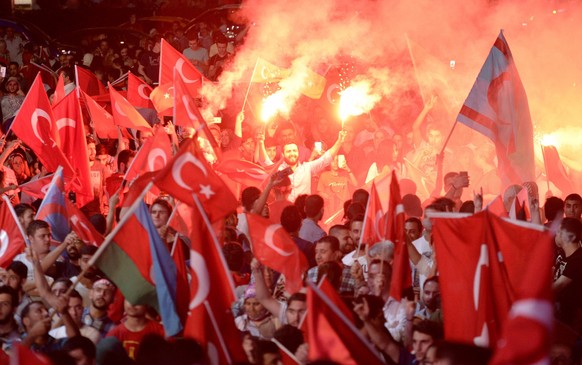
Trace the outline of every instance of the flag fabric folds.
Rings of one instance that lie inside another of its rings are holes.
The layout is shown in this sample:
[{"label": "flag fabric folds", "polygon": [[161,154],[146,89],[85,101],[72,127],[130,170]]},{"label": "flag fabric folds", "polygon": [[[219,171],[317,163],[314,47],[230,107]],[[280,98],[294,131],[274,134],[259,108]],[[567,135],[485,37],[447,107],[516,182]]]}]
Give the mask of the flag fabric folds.
[{"label": "flag fabric folds", "polygon": [[574,183],[566,171],[555,146],[549,145],[546,146],[542,146],[542,152],[547,179],[553,183],[559,189],[564,193],[564,195],[574,192]]},{"label": "flag fabric folds", "polygon": [[385,239],[385,225],[383,226],[384,213],[376,187],[375,182],[372,182],[369,197],[366,208],[363,225],[362,226],[361,242],[367,244],[370,248],[376,243],[380,242]]},{"label": "flag fabric folds", "polygon": [[500,32],[457,118],[459,122],[479,132],[492,140],[496,147],[499,175],[505,186],[535,180],[533,142],[533,128],[526,93],[521,81],[512,55],[504,35]]},{"label": "flag fabric folds", "polygon": [[302,275],[309,267],[306,257],[299,249],[291,237],[280,224],[271,224],[270,220],[254,214],[246,214],[251,242],[254,255],[260,263],[284,275],[286,288],[289,293],[294,293],[299,291],[302,287]]},{"label": "flag fabric folds", "polygon": [[96,96],[100,95],[107,94],[105,87],[97,77],[89,70],[79,66],[75,64],[76,78],[76,84],[82,91],[91,96]]},{"label": "flag fabric folds", "polygon": [[[442,282],[455,282],[455,285],[441,286],[441,293],[444,317],[452,318],[462,316],[463,321],[445,321],[445,336],[448,340],[466,342],[482,346],[494,346],[502,336],[502,332],[512,328],[512,317],[526,317],[544,324],[552,322],[552,309],[539,312],[540,317],[533,318],[527,307],[522,305],[522,300],[529,301],[539,308],[547,308],[552,306],[549,300],[551,293],[552,237],[541,226],[504,219],[486,210],[469,217],[453,213],[440,213],[431,215],[436,252],[439,264],[439,271]],[[527,336],[512,340],[529,341]],[[523,342],[522,348],[529,345]]]},{"label": "flag fabric folds", "polygon": [[23,251],[25,247],[25,237],[23,236],[23,232],[19,226],[18,218],[12,208],[10,201],[5,198],[3,203],[0,206],[0,267],[6,268],[12,261],[14,257]]},{"label": "flag fabric folds", "polygon": [[62,168],[59,167],[54,174],[49,188],[37,212],[35,219],[47,221],[46,222],[50,225],[52,237],[57,241],[62,242],[70,231],[69,226],[69,220],[67,214],[65,203],[65,186]]},{"label": "flag fabric folds", "polygon": [[136,108],[149,108],[153,109],[154,107],[150,99],[150,95],[152,91],[152,87],[136,76],[130,72],[128,75],[127,100]]},{"label": "flag fabric folds", "polygon": [[151,131],[152,127],[135,108],[135,107],[128,102],[123,96],[110,85],[109,86],[114,123],[119,126],[146,131]]},{"label": "flag fabric folds", "polygon": [[230,159],[221,161],[216,168],[217,171],[227,176],[234,181],[240,183],[245,186],[259,186],[269,177],[269,173],[261,166],[246,160],[238,160]]},{"label": "flag fabric folds", "polygon": [[267,61],[262,58],[258,57],[256,63],[255,67],[251,76],[250,82],[255,83],[267,83],[278,82],[286,78],[290,75],[290,70],[275,65]]},{"label": "flag fabric folds", "polygon": [[118,138],[118,134],[117,127],[113,123],[113,116],[96,102],[93,98],[84,92],[82,92],[86,103],[86,106],[92,121],[92,125],[96,133],[99,138],[112,139]]},{"label": "flag fabric folds", "polygon": [[159,82],[160,85],[169,84],[173,83],[174,79],[174,69],[178,73],[187,85],[191,86],[197,83],[199,88],[205,78],[198,70],[182,53],[178,51],[162,38],[161,43],[160,59]]}]

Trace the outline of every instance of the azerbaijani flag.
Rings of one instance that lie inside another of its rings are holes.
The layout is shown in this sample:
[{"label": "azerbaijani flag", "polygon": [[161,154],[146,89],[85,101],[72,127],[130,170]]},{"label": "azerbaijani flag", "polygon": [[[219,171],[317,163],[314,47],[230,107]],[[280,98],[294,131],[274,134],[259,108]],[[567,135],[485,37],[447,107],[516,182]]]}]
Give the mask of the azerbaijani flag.
[{"label": "azerbaijani flag", "polygon": [[177,334],[183,329],[176,308],[176,267],[167,248],[154,227],[147,207],[142,200],[133,216],[128,219],[114,236],[112,241],[95,263],[118,287],[128,301],[135,305],[139,304],[152,306],[160,313],[167,337]]}]

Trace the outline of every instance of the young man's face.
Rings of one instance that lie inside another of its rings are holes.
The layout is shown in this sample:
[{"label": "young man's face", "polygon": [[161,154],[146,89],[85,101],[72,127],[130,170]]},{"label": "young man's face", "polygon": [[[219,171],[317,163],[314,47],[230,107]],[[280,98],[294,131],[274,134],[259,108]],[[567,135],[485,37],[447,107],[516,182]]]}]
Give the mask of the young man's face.
[{"label": "young man's face", "polygon": [[582,214],[582,203],[576,200],[566,200],[564,204],[564,209],[565,217],[580,219],[580,218]]},{"label": "young man's face", "polygon": [[284,162],[289,166],[293,166],[297,164],[299,155],[298,148],[296,144],[288,144],[284,146],[283,156],[284,158]]},{"label": "young man's face", "polygon": [[413,344],[412,343],[413,348],[417,361],[421,362],[425,358],[428,348],[433,344],[434,340],[430,335],[416,331],[415,331],[412,338]]}]

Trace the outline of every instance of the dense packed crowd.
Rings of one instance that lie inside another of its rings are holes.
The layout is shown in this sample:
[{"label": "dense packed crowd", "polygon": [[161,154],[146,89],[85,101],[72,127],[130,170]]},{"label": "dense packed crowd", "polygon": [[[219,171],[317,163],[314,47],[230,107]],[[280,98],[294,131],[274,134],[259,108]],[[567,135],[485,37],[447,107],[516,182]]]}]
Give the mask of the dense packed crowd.
[{"label": "dense packed crowd", "polygon": [[[462,145],[441,151],[444,132],[427,117],[439,100],[430,98],[416,119],[399,129],[366,115],[339,126],[322,107],[307,115],[293,120],[274,119],[263,126],[247,111],[208,126],[209,138],[215,138],[216,147],[193,129],[166,118],[149,117],[153,131],[129,131],[114,139],[99,138],[92,127],[93,122],[86,119],[86,142],[93,200],[79,207],[100,234],[109,235],[124,214],[119,201],[137,187],[126,186],[126,174],[143,145],[160,133],[171,144],[174,154],[193,138],[201,144],[208,162],[240,202],[238,209],[218,220],[224,225],[220,237],[222,253],[237,291],[232,313],[247,364],[280,364],[284,346],[297,363],[327,363],[313,357],[305,321],[308,305],[306,286],[327,279],[380,363],[417,364],[486,364],[493,351],[468,344],[444,341],[443,322],[464,319],[444,317],[441,305],[439,267],[435,253],[430,212],[479,213],[498,194],[508,217],[520,190],[527,191],[529,216],[517,212],[511,217],[550,227],[556,220],[554,269],[555,316],[571,335],[554,338],[551,356],[554,364],[580,364],[579,334],[582,329],[581,287],[582,283],[582,197],[570,190],[562,198],[548,195],[541,207],[535,181],[503,189],[495,165],[495,150],[492,144]],[[99,248],[86,242],[72,229],[60,243],[51,238],[52,226],[34,216],[42,201],[18,188],[49,174],[32,150],[10,132],[2,137],[0,190],[9,200],[30,245],[9,260],[3,260],[7,250],[3,245],[0,296],[0,343],[8,354],[18,343],[51,359],[54,364],[188,364],[209,363],[206,347],[181,334],[168,339],[159,314],[152,307],[126,301],[119,285],[90,260]],[[75,91],[75,64],[91,70],[104,85],[114,82],[119,89],[125,88],[124,76],[130,71],[149,84],[158,83],[159,47],[162,36],[204,75],[214,82],[231,60],[244,38],[227,39],[221,24],[201,24],[188,35],[176,24],[163,35],[153,28],[138,45],[111,46],[105,38],[91,40],[83,57],[64,54],[54,59],[33,44],[26,44],[9,28],[0,33],[0,64],[7,69],[1,80],[2,131],[8,132],[39,70],[62,77],[66,94]],[[399,301],[391,295],[396,244],[388,240],[372,243],[363,233],[373,180],[382,197],[386,197],[388,176],[393,170],[398,178],[405,217],[402,232],[410,261],[412,286],[405,289]],[[289,293],[285,277],[254,257],[250,217],[260,215],[283,228],[307,263],[303,277],[304,289]],[[168,253],[183,244],[186,256],[181,263],[189,262],[195,234],[189,236],[169,223],[177,209],[172,190],[147,193],[150,218]],[[226,173],[220,166],[229,161],[254,163],[268,178],[253,184]],[[57,79],[42,79],[48,96],[55,92]],[[222,296],[226,288],[212,288],[210,296]]]}]

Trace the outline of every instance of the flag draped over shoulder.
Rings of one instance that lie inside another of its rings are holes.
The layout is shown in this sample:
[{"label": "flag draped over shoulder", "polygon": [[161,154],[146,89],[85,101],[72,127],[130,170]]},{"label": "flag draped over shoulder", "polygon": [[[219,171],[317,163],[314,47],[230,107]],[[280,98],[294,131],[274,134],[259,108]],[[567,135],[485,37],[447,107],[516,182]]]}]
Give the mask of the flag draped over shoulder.
[{"label": "flag draped over shoulder", "polygon": [[459,122],[479,132],[492,140],[496,147],[499,174],[504,185],[519,184],[525,181],[534,181],[533,128],[526,94],[520,78],[512,55],[504,35],[500,32],[457,118]]},{"label": "flag draped over shoulder", "polygon": [[260,263],[284,275],[286,280],[286,288],[289,293],[294,293],[299,291],[302,287],[302,275],[309,268],[307,260],[290,236],[280,224],[271,224],[271,221],[255,214],[247,214],[246,216],[254,255]]},{"label": "flag draped over shoulder", "polygon": [[176,267],[167,248],[153,225],[148,209],[144,202],[139,202],[137,210],[117,232],[101,256],[97,259],[96,264],[119,288],[126,299],[135,305],[140,304],[152,305],[161,315],[166,335],[172,336],[180,332],[182,328],[176,307]]},{"label": "flag draped over shoulder", "polygon": [[[444,317],[455,318],[463,317],[463,321],[445,321],[445,336],[448,340],[466,342],[482,346],[494,346],[502,336],[502,331],[509,333],[515,330],[512,318],[522,317],[535,322],[543,328],[548,328],[547,324],[552,322],[552,305],[549,299],[551,295],[552,237],[540,226],[504,219],[486,210],[472,216],[450,213],[440,213],[432,215],[434,240],[442,282],[454,282],[455,285],[441,286]],[[528,347],[529,335],[511,339],[522,348]],[[538,351],[542,352],[549,348],[549,343],[542,342]],[[532,308],[542,309],[538,314],[532,313]],[[530,303],[535,305],[530,307],[521,303]]]}]

